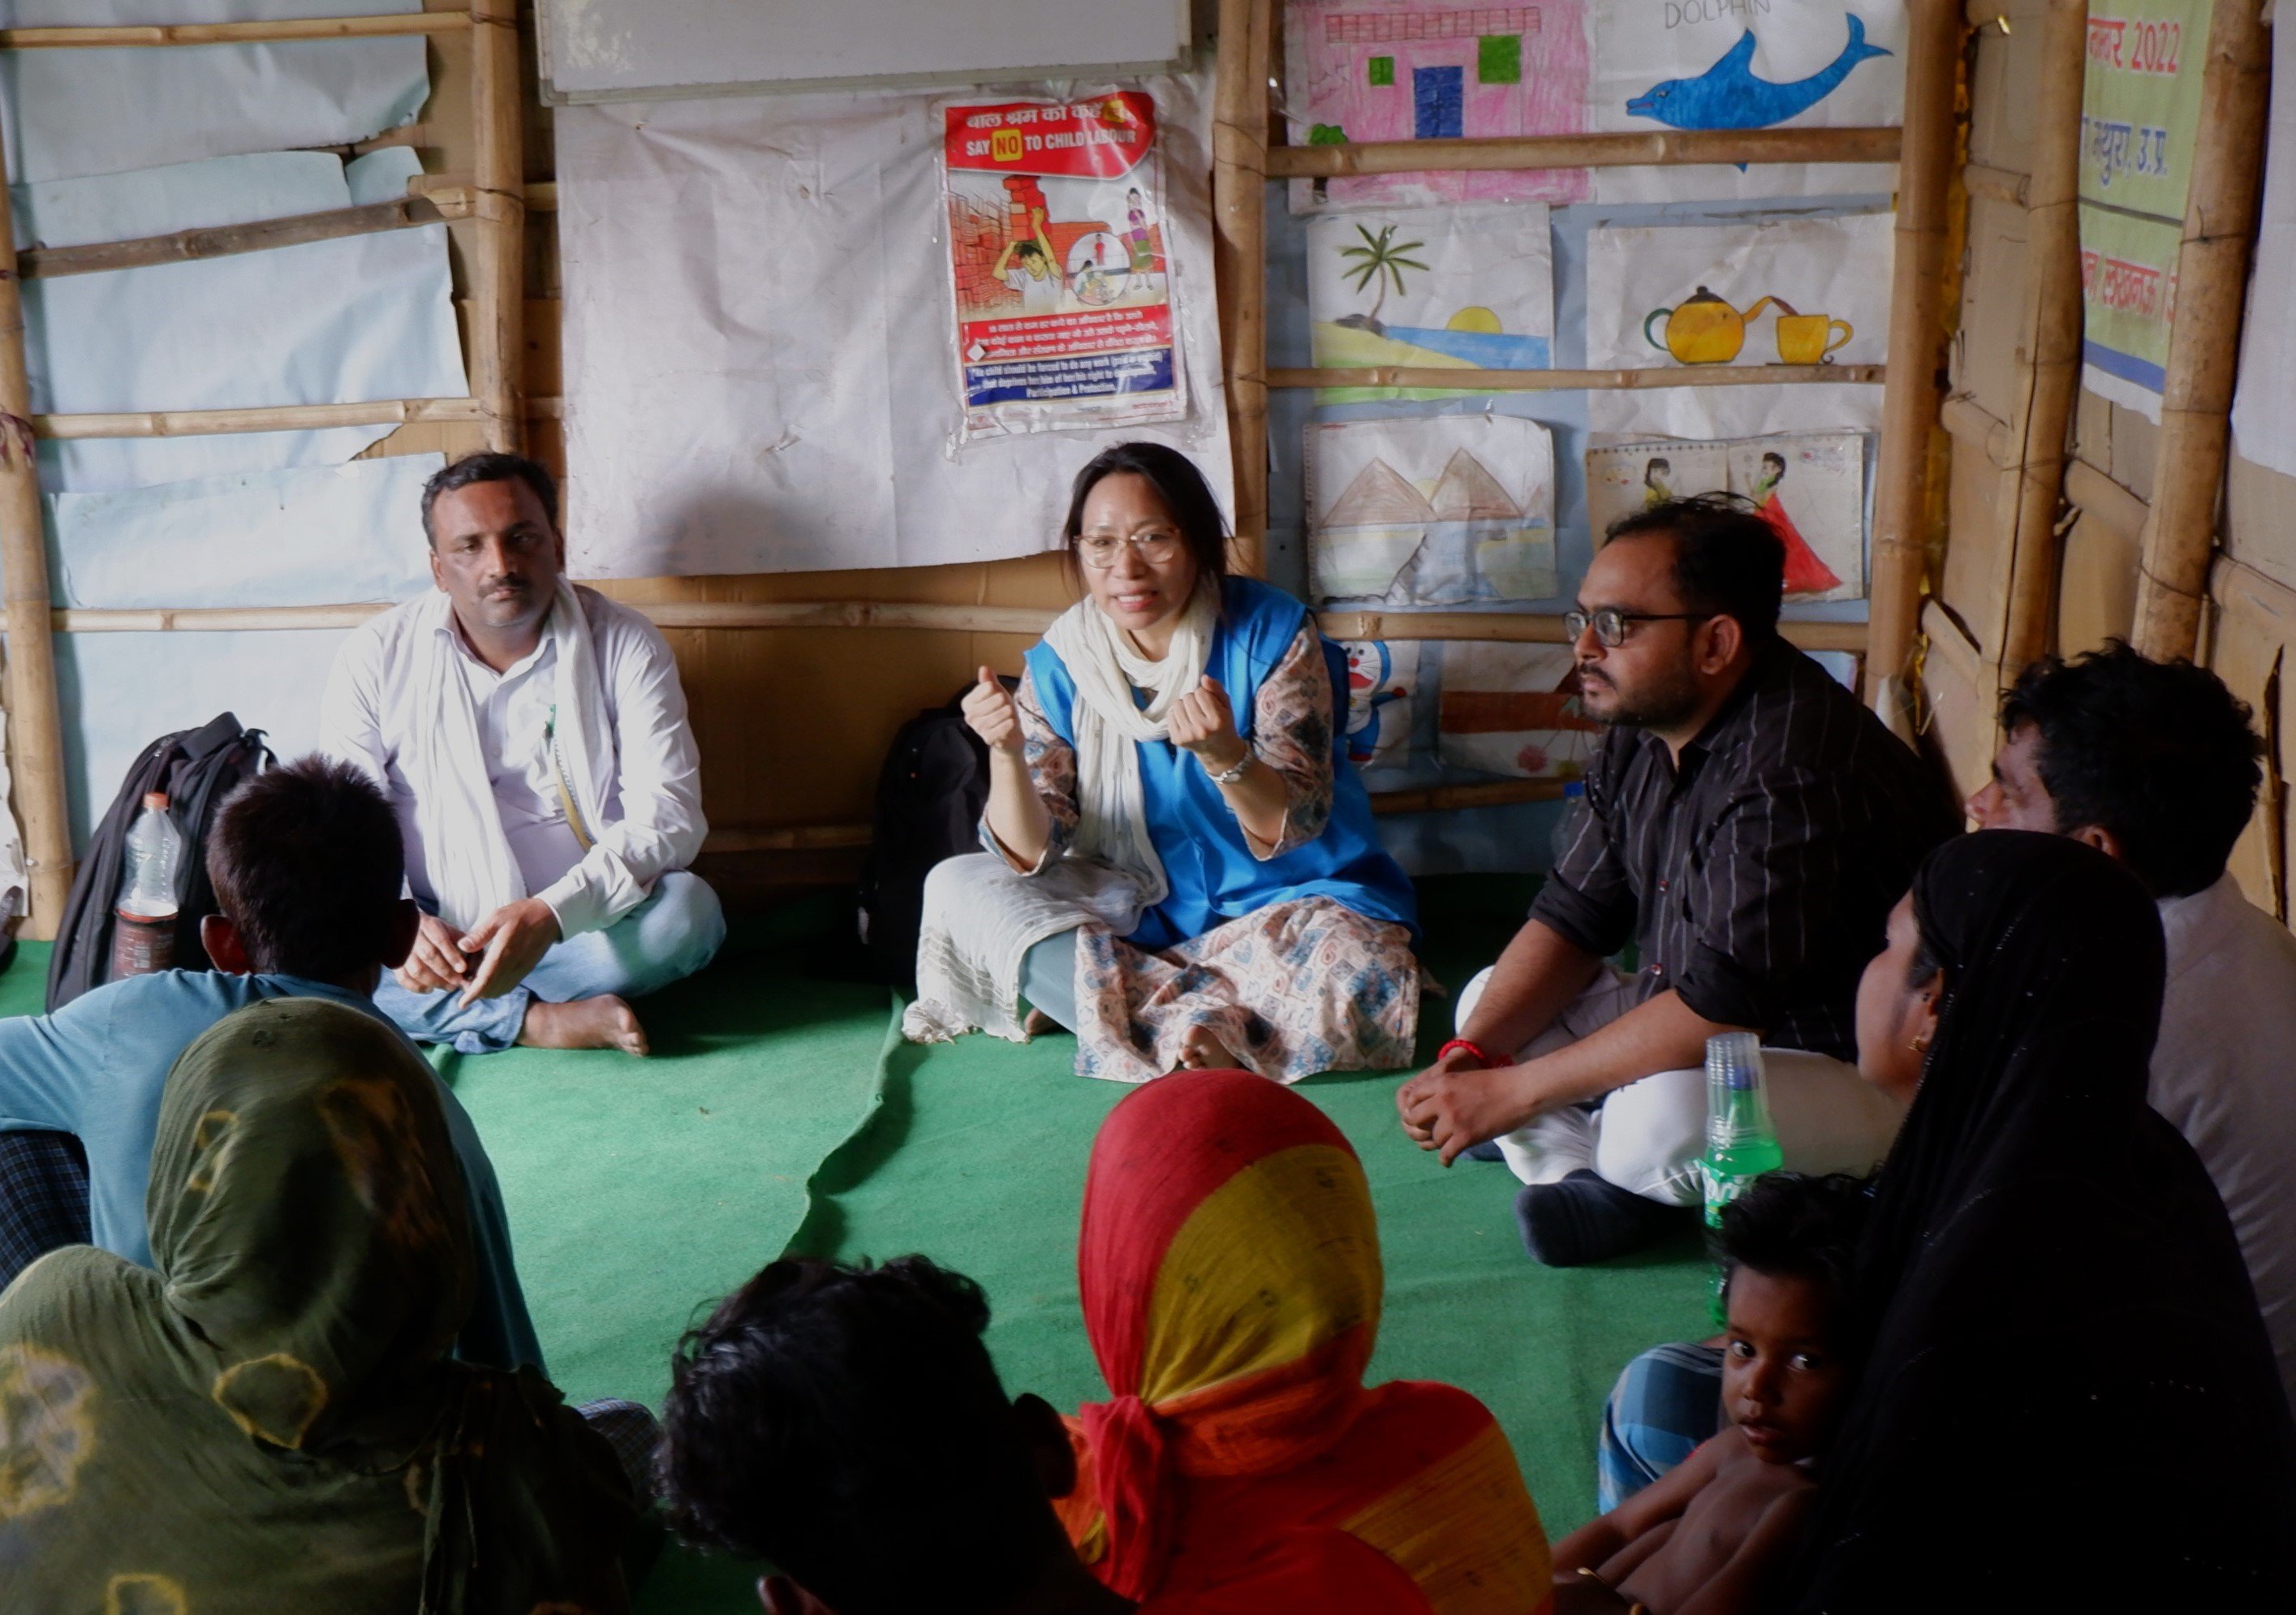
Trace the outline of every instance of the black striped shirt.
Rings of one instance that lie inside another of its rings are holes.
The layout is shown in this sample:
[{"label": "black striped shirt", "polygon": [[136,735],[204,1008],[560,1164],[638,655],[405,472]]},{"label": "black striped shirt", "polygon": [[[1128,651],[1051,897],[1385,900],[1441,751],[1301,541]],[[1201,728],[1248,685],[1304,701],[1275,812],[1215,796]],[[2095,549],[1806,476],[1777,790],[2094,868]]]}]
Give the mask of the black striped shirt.
[{"label": "black striped shirt", "polygon": [[1602,737],[1588,772],[1586,802],[1566,850],[1532,906],[1531,914],[1588,953],[1606,957],[1635,940],[1645,996],[1670,988],[1701,1017],[1760,1031],[1770,1045],[1855,1059],[1854,998],[1864,965],[1882,946],[1885,921],[1925,853],[1958,827],[1945,791],[1916,757],[1813,660],[1780,640],[1765,648],[1723,709],[1682,752],[1678,771],[1663,741],[1644,730],[1616,726]]}]

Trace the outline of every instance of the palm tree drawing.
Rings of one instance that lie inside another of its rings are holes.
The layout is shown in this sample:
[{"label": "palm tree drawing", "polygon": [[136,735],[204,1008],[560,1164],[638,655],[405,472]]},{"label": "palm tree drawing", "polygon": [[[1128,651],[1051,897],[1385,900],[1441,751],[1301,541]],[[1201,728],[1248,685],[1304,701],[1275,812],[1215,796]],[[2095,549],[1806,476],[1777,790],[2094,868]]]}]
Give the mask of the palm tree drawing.
[{"label": "palm tree drawing", "polygon": [[1368,315],[1348,316],[1340,324],[1354,324],[1380,334],[1385,329],[1377,317],[1390,286],[1398,294],[1405,291],[1404,268],[1425,271],[1431,266],[1407,255],[1425,247],[1421,241],[1394,242],[1396,225],[1383,225],[1375,236],[1361,225],[1356,226],[1362,243],[1341,248],[1341,256],[1358,261],[1342,270],[1358,293],[1376,283],[1379,290]]}]

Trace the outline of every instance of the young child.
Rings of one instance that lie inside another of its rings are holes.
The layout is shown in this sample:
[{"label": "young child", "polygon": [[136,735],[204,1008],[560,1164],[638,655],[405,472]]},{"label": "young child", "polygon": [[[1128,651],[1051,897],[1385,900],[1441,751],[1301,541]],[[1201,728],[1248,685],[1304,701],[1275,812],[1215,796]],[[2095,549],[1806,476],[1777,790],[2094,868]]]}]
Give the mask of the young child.
[{"label": "young child", "polygon": [[1557,1615],[1638,1608],[1654,1615],[1725,1615],[1767,1607],[1766,1595],[1796,1545],[1816,1492],[1815,1465],[1827,1446],[1854,1376],[1838,1331],[1851,1264],[1867,1206],[1865,1179],[1775,1172],[1764,1176],[1723,1213],[1718,1242],[1727,1270],[1722,1400],[1728,1424],[1673,1471],[1558,1545],[1554,1555]]}]

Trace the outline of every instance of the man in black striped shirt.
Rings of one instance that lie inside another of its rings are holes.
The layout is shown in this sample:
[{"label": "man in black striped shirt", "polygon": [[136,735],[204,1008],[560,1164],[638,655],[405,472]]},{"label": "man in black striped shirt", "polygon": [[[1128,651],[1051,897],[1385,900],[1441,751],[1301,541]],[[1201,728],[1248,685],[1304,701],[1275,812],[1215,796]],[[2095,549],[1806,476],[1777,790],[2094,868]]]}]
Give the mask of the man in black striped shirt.
[{"label": "man in black striped shirt", "polygon": [[[1618,524],[1587,570],[1572,622],[1583,711],[1609,726],[1588,770],[1585,808],[1526,924],[1498,961],[1461,994],[1458,1038],[1398,1094],[1406,1130],[1446,1162],[1490,1140],[1526,1185],[1517,1202],[1527,1244],[1539,1259],[1562,1266],[1623,1253],[1677,1226],[1703,1194],[1695,1163],[1704,1145],[1704,1042],[1715,1033],[1751,1030],[1762,1035],[1773,1113],[1789,1168],[1864,1171],[1885,1154],[1898,1114],[1856,1071],[1853,1004],[1858,977],[1922,856],[1957,827],[1944,786],[1851,695],[1776,633],[1784,547],[1771,525],[1728,496],[1710,496],[1656,505]],[[1631,941],[1638,953],[1632,975],[1603,967]]]}]

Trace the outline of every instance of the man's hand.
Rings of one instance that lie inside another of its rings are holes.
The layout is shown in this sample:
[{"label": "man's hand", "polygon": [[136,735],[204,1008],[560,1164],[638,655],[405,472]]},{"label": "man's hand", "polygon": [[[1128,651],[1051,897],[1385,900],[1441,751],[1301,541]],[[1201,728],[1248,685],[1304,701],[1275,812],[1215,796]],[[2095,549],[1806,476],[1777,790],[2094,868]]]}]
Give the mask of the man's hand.
[{"label": "man's hand", "polygon": [[1396,1100],[1404,1129],[1423,1150],[1440,1152],[1442,1164],[1447,1168],[1465,1149],[1521,1126],[1548,1106],[1541,1102],[1533,1065],[1480,1069],[1470,1053],[1459,1051],[1402,1085]]},{"label": "man's hand", "polygon": [[455,932],[436,915],[423,914],[412,953],[392,973],[403,989],[418,994],[463,987],[470,967]]},{"label": "man's hand", "polygon": [[1209,771],[1227,772],[1250,755],[1236,729],[1231,701],[1218,682],[1206,674],[1197,688],[1183,694],[1167,713],[1167,729],[1173,746],[1195,755]]},{"label": "man's hand", "polygon": [[561,938],[559,922],[549,905],[537,898],[525,898],[504,906],[486,918],[459,942],[464,953],[483,954],[475,973],[463,988],[460,1002],[463,1008],[478,999],[499,996],[515,988]]}]

